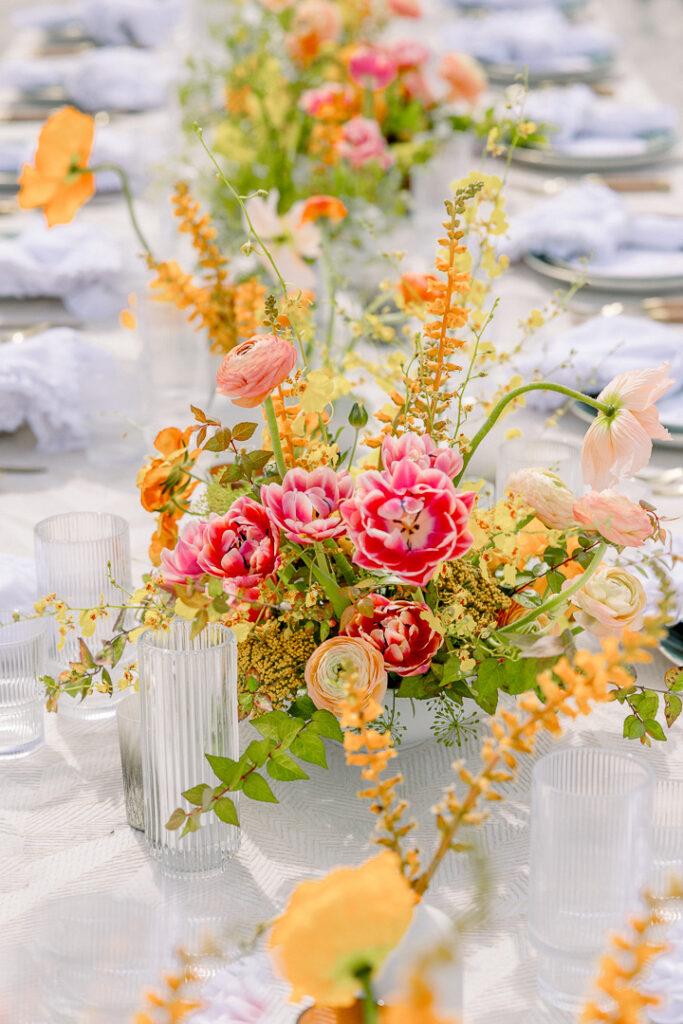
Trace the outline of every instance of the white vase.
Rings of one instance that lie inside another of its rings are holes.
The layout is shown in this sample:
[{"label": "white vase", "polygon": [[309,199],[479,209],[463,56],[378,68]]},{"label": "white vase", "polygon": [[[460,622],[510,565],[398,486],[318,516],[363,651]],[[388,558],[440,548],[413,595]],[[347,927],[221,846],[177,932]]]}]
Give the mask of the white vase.
[{"label": "white vase", "polygon": [[442,696],[426,700],[396,697],[396,691],[388,690],[384,702],[384,713],[382,721],[391,732],[398,749],[409,749],[440,738],[445,739],[450,744],[459,743],[466,733],[476,727],[478,708],[474,701],[465,698],[462,705]]}]

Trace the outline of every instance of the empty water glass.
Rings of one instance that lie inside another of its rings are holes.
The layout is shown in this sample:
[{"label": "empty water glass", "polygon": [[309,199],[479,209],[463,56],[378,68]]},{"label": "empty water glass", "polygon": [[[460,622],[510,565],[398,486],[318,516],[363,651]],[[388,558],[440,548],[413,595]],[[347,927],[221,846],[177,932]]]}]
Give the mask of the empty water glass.
[{"label": "empty water glass", "polygon": [[43,671],[45,658],[45,620],[35,619],[14,620],[14,612],[10,610],[0,610],[0,756],[16,756],[30,753],[44,742],[43,702],[44,690],[39,678]]},{"label": "empty water glass", "polygon": [[[218,819],[213,813],[206,813],[198,830],[181,837],[181,829],[167,830],[166,824],[174,810],[183,804],[181,793],[201,783],[218,785],[205,757],[208,753],[239,760],[237,689],[237,642],[233,632],[220,624],[211,623],[193,637],[191,622],[176,620],[165,630],[147,630],[140,638],[138,645],[142,724],[143,775],[146,838],[150,854],[161,862],[162,869],[170,873],[198,872],[203,873],[222,870],[241,842],[239,829]],[[237,805],[238,793],[231,796]]]},{"label": "empty water glass", "polygon": [[121,760],[123,785],[127,819],[130,826],[138,831],[144,831],[144,802],[142,772],[141,726],[141,706],[139,693],[131,693],[122,700],[116,711],[117,727]]},{"label": "empty water glass", "polygon": [[647,762],[629,755],[596,747],[559,750],[540,759],[533,768],[528,925],[530,938],[538,954],[538,989],[544,1001],[567,1011],[577,1011],[588,994],[597,963],[604,952],[609,931],[622,927],[630,912],[638,910],[642,889],[647,885],[651,867],[652,806],[654,783],[653,774]]},{"label": "empty water glass", "polygon": [[683,898],[679,895],[671,895],[683,882],[683,779],[658,779],[655,784],[653,822],[653,870],[651,884],[651,891],[654,898],[658,900],[658,910],[666,921],[682,920],[683,916]]},{"label": "empty water glass", "polygon": [[500,445],[496,465],[496,495],[499,500],[504,496],[506,486],[512,474],[524,469],[538,468],[549,470],[557,474],[568,487],[577,495],[583,494],[584,487],[580,459],[580,448],[572,443],[552,440],[528,440],[524,438],[515,438]]},{"label": "empty water glass", "polygon": [[[114,609],[97,620],[94,633],[87,641],[90,651],[95,655],[114,634],[120,606],[124,605],[131,583],[129,525],[122,517],[109,513],[73,512],[53,516],[38,522],[34,532],[37,584],[40,597],[52,594],[75,609],[86,609],[99,606],[102,599]],[[66,695],[60,700],[59,712],[85,718],[100,718],[115,714],[115,703],[124,693],[116,690],[116,683],[123,670],[123,661],[109,671],[114,685],[114,696],[95,692],[81,702]],[[64,648],[58,651],[58,625],[54,620],[48,629],[48,654],[50,675],[58,674],[71,662],[81,661],[77,629],[68,631]]]}]

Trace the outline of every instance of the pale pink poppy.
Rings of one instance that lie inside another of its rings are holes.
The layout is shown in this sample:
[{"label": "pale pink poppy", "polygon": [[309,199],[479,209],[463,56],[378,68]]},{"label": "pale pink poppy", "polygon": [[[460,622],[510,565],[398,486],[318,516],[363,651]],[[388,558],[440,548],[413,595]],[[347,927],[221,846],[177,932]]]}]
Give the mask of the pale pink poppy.
[{"label": "pale pink poppy", "polygon": [[287,339],[270,334],[258,334],[237,346],[226,355],[217,373],[217,392],[230,398],[239,407],[251,408],[261,404],[278,385],[289,375],[297,360],[296,349]]},{"label": "pale pink poppy", "polygon": [[606,540],[616,545],[637,547],[642,545],[653,534],[653,520],[646,510],[630,501],[625,495],[613,490],[596,491],[592,490],[573,505],[574,516],[577,522],[597,532]]},{"label": "pale pink poppy", "polygon": [[429,434],[422,435],[412,432],[408,432],[399,437],[387,435],[382,444],[382,462],[385,469],[390,470],[397,461],[406,458],[412,460],[422,469],[434,468],[443,472],[452,479],[457,476],[463,466],[463,459],[458,449],[450,447],[438,447]]},{"label": "pale pink poppy", "polygon": [[348,472],[336,472],[328,467],[318,467],[310,472],[298,467],[286,472],[281,484],[273,483],[261,486],[261,499],[273,518],[288,539],[305,545],[329,538],[340,536],[346,532],[346,526],[341,517],[339,510],[341,502],[351,497],[353,490],[353,481]]},{"label": "pale pink poppy", "polygon": [[381,91],[394,81],[397,75],[397,65],[390,55],[384,50],[377,47],[363,46],[355,50],[349,58],[349,74],[352,80],[357,86],[374,91]]},{"label": "pale pink poppy", "polygon": [[655,404],[675,383],[670,376],[671,364],[663,363],[659,367],[625,372],[616,376],[598,395],[598,401],[614,408],[612,416],[600,411],[584,437],[582,452],[582,468],[585,481],[596,489],[603,489],[623,478],[634,474],[648,464],[652,448],[652,438],[669,439],[669,432],[660,424]]}]

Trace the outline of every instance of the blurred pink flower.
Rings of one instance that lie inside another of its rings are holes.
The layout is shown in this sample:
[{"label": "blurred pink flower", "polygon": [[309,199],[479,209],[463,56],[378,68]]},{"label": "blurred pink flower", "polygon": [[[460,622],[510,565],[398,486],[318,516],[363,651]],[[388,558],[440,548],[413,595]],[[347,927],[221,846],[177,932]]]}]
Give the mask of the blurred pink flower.
[{"label": "blurred pink flower", "polygon": [[351,497],[353,490],[353,481],[348,472],[337,473],[329,467],[319,467],[310,472],[300,468],[289,469],[286,473],[281,484],[273,483],[261,486],[261,499],[275,522],[283,531],[288,539],[303,544],[311,544],[318,540],[339,536],[347,531],[339,511],[341,502]]},{"label": "blurred pink flower", "polygon": [[449,86],[448,99],[452,101],[463,100],[470,104],[474,104],[486,87],[487,79],[482,67],[473,57],[464,53],[449,53],[444,55],[438,69],[438,74]]},{"label": "blurred pink flower", "polygon": [[458,558],[472,548],[473,538],[467,528],[470,513],[475,500],[474,492],[458,493],[447,475],[436,468],[423,469],[412,459],[404,458],[394,462],[390,470],[366,472],[359,477],[353,497],[341,505],[342,516],[347,524],[349,536],[355,547],[353,562],[366,568],[384,570],[411,584],[422,586],[430,580],[441,562]]},{"label": "blurred pink flower", "polygon": [[403,86],[409,97],[416,100],[426,107],[431,107],[435,102],[435,97],[425,76],[419,69],[411,69],[404,73],[401,80]]},{"label": "blurred pink flower", "polygon": [[390,470],[396,462],[402,459],[410,459],[423,469],[434,468],[440,470],[452,479],[460,472],[463,466],[463,459],[458,449],[449,447],[438,447],[429,434],[422,435],[412,432],[408,432],[397,438],[391,435],[386,436],[382,444],[382,462],[385,469]]},{"label": "blurred pink flower", "polygon": [[[574,612],[574,618],[578,624],[598,637],[619,636],[624,629],[637,630],[642,627],[647,598],[642,583],[634,576],[622,568],[602,565],[578,592],[571,597],[573,603],[579,610]],[[567,585],[571,585],[571,581],[567,581]]]},{"label": "blurred pink flower", "polygon": [[624,477],[631,476],[648,463],[652,448],[651,438],[669,439],[669,432],[660,424],[655,404],[675,382],[670,376],[671,364],[663,363],[659,367],[625,372],[616,376],[598,395],[598,401],[614,407],[614,415],[599,412],[585,436],[582,451],[582,468],[585,481],[596,489],[604,489]]},{"label": "blurred pink flower", "polygon": [[377,47],[361,46],[352,53],[349,59],[349,73],[352,80],[360,88],[378,91],[385,89],[397,77],[397,65],[389,54],[384,50]]},{"label": "blurred pink flower", "polygon": [[360,116],[356,116],[350,120],[343,126],[341,139],[337,145],[337,150],[340,156],[348,161],[353,168],[360,168],[373,161],[377,162],[381,168],[386,170],[393,163],[393,156],[389,151],[378,121]]},{"label": "blurred pink flower", "polygon": [[296,363],[297,355],[294,346],[286,339],[269,334],[259,334],[240,344],[226,355],[217,373],[217,391],[230,398],[239,407],[252,408],[262,403],[269,395],[288,375]]},{"label": "blurred pink flower", "polygon": [[365,639],[383,654],[385,668],[402,676],[422,674],[429,669],[432,659],[443,643],[443,635],[435,626],[434,616],[428,605],[422,602],[391,600],[381,595],[372,593],[367,598],[373,605],[372,614],[368,615],[352,606],[342,618],[341,634]]},{"label": "blurred pink flower", "polygon": [[429,49],[417,40],[407,39],[400,39],[386,44],[384,49],[399,71],[404,71],[412,68],[416,68],[427,61],[430,55]]},{"label": "blurred pink flower", "polygon": [[198,556],[203,544],[206,527],[206,521],[190,520],[181,527],[179,538],[175,549],[164,548],[160,553],[161,565],[161,575],[165,585],[184,584],[189,580],[193,580],[203,575],[203,571],[198,561]]},{"label": "blurred pink flower", "polygon": [[247,495],[237,499],[223,516],[211,516],[206,525],[203,545],[198,557],[199,564],[203,570],[215,577],[222,578],[226,587],[230,592],[245,591],[257,586],[276,571],[280,564],[280,539],[279,530],[266,509]]},{"label": "blurred pink flower", "polygon": [[[279,195],[278,189],[271,189],[266,198],[256,195],[247,200],[245,205],[250,219],[256,232],[266,244],[284,280],[300,289],[316,291],[317,277],[314,269],[308,262],[317,259],[321,253],[321,236],[319,227],[314,223],[302,222],[304,201],[297,202],[284,214],[278,213]],[[255,249],[260,262],[271,275],[272,269],[269,259],[255,243]],[[245,229],[249,227],[245,219]]]},{"label": "blurred pink flower", "polygon": [[575,524],[574,512],[576,496],[555,472],[541,468],[531,468],[521,470],[511,475],[504,489],[520,497],[534,512],[539,520],[546,526],[552,529],[567,529]]},{"label": "blurred pink flower", "polygon": [[645,509],[629,500],[625,495],[613,490],[603,491],[591,491],[576,502],[573,507],[574,516],[577,522],[597,532],[606,540],[617,545],[639,547],[653,534],[653,520]]},{"label": "blurred pink flower", "polygon": [[397,16],[415,18],[421,18],[422,11],[418,0],[387,0],[387,7],[390,12]]},{"label": "blurred pink flower", "polygon": [[350,108],[355,98],[354,89],[349,85],[342,85],[341,83],[331,82],[303,92],[299,100],[299,105],[309,116],[316,117],[327,108],[331,108],[341,102]]}]

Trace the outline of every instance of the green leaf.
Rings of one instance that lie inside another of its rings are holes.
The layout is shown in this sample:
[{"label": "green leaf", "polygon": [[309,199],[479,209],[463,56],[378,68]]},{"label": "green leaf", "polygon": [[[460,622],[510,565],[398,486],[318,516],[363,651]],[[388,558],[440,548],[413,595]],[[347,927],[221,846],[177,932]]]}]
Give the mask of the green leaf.
[{"label": "green leaf", "polygon": [[646,730],[643,722],[636,715],[630,715],[624,720],[623,732],[623,736],[628,739],[639,739],[644,735]]},{"label": "green leaf", "polygon": [[270,758],[267,763],[267,772],[274,779],[281,781],[288,781],[305,780],[309,778],[306,772],[287,754],[280,750],[274,750]]},{"label": "green leaf", "polygon": [[476,678],[472,685],[476,701],[487,713],[492,714],[496,711],[498,700],[498,689],[504,687],[506,679],[505,663],[501,664],[497,659],[487,659],[479,665]]},{"label": "green leaf", "polygon": [[320,737],[310,730],[306,729],[299,734],[293,741],[289,749],[293,755],[304,761],[327,768],[327,763],[325,749],[324,745]]},{"label": "green leaf", "polygon": [[306,695],[303,695],[296,698],[289,709],[289,714],[295,717],[303,719],[307,721],[312,718],[316,711],[316,707],[311,698]]},{"label": "green leaf", "polygon": [[214,773],[226,786],[230,787],[238,780],[240,772],[239,763],[229,758],[209,754],[205,754],[206,758],[210,765]]},{"label": "green leaf", "polygon": [[107,693],[111,695],[113,692],[113,686],[110,674],[107,668],[102,668],[101,674],[102,682],[106,685],[107,689]]},{"label": "green leaf", "polygon": [[187,834],[193,832],[198,831],[200,827],[199,821],[194,817],[191,816],[186,819],[184,828],[181,834],[181,838]]},{"label": "green leaf", "polygon": [[201,609],[197,615],[193,619],[191,627],[190,636],[191,639],[195,638],[204,628],[208,622],[208,615],[206,609]]},{"label": "green leaf", "polygon": [[262,767],[274,746],[274,741],[267,738],[259,741],[255,740],[250,743],[245,751],[245,756],[257,767]]},{"label": "green leaf", "polygon": [[210,577],[208,584],[208,595],[213,599],[220,597],[224,594],[223,585],[223,580],[216,577]]},{"label": "green leaf", "polygon": [[670,692],[675,693],[683,692],[683,668],[675,667],[667,671],[665,675],[665,682]]},{"label": "green leaf", "polygon": [[80,660],[88,669],[92,669],[96,667],[95,661],[83,638],[79,638],[79,656]]},{"label": "green leaf", "polygon": [[246,796],[253,800],[267,802],[278,802],[269,785],[263,777],[253,772],[244,779],[242,789]]},{"label": "green leaf", "polygon": [[245,441],[249,440],[257,429],[257,424],[250,422],[240,422],[232,428],[232,436],[237,441]]},{"label": "green leaf", "polygon": [[199,408],[197,406],[191,405],[190,408],[196,420],[205,424],[206,420],[206,416],[204,412]]},{"label": "green leaf", "polygon": [[171,815],[164,827],[168,830],[175,830],[185,823],[186,815],[185,811],[181,808],[177,808]]},{"label": "green leaf", "polygon": [[645,691],[645,692],[634,694],[631,699],[631,703],[634,710],[642,719],[651,719],[656,715],[659,705],[659,699],[657,694],[651,691]]},{"label": "green leaf", "polygon": [[304,720],[292,717],[285,712],[278,710],[267,713],[254,720],[252,724],[264,737],[273,739],[286,748],[305,725]]},{"label": "green leaf", "polygon": [[319,735],[339,742],[343,742],[343,734],[338,720],[331,712],[325,709],[320,709],[315,711],[311,717],[311,722],[309,728]]},{"label": "green leaf", "polygon": [[257,450],[245,453],[242,457],[242,464],[246,472],[253,472],[261,469],[273,458],[273,452],[264,450]]},{"label": "green leaf", "polygon": [[221,452],[227,449],[231,442],[232,436],[230,429],[226,427],[221,427],[206,443],[205,450],[213,452]]},{"label": "green leaf", "polygon": [[112,666],[113,668],[119,662],[125,650],[127,643],[127,636],[123,634],[116,637],[112,640],[113,659]]},{"label": "green leaf", "polygon": [[648,735],[649,735],[654,739],[661,741],[666,741],[666,736],[660,723],[653,719],[646,719],[644,724]]},{"label": "green leaf", "polygon": [[199,784],[182,793],[182,796],[191,803],[198,806],[202,806],[204,792],[211,789],[207,784]]},{"label": "green leaf", "polygon": [[671,728],[683,709],[683,702],[680,697],[675,694],[666,694],[664,698],[665,716],[668,727]]},{"label": "green leaf", "polygon": [[233,800],[228,797],[222,797],[213,804],[213,809],[217,817],[224,822],[239,827],[239,820],[236,808]]},{"label": "green leaf", "polygon": [[560,573],[554,570],[552,570],[547,573],[545,578],[552,593],[556,594],[560,592],[565,581],[565,577]]}]

